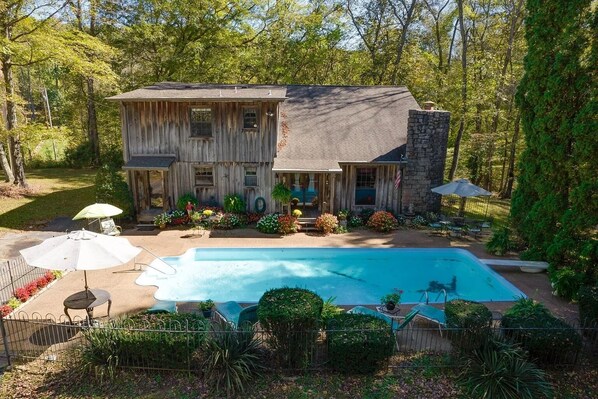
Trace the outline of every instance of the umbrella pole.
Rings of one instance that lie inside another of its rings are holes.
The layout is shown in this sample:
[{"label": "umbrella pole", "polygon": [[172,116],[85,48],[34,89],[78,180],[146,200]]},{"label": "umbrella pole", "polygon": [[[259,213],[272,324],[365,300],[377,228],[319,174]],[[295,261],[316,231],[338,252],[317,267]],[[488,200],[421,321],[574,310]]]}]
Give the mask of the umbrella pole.
[{"label": "umbrella pole", "polygon": [[86,270],[84,270],[84,275],[85,287],[86,297],[89,297],[89,293],[87,279]]}]

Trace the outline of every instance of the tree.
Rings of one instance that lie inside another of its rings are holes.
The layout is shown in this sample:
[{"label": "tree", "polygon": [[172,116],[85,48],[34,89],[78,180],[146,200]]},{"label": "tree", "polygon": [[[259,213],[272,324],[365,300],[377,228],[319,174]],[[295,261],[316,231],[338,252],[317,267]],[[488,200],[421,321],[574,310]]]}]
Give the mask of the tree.
[{"label": "tree", "polygon": [[598,104],[596,94],[597,80],[598,10],[592,11],[591,0],[573,0],[565,2],[548,2],[537,0],[527,0],[526,35],[529,50],[525,62],[525,73],[518,90],[517,100],[522,116],[522,126],[527,146],[521,158],[518,186],[514,193],[511,214],[519,233],[529,246],[525,255],[529,258],[546,258],[551,262],[550,276],[558,292],[572,298],[581,283],[595,281],[598,255],[598,238],[596,230],[598,219],[598,168],[595,157],[598,152],[598,142],[595,135],[598,128],[596,118]]}]

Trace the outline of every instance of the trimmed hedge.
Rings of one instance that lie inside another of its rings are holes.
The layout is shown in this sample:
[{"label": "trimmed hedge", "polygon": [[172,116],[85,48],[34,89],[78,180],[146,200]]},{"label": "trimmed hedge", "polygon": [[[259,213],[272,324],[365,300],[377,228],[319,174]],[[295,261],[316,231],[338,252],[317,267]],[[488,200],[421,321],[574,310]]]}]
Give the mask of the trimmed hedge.
[{"label": "trimmed hedge", "polygon": [[588,329],[584,331],[584,335],[594,343],[598,343],[598,286],[582,286],[579,291],[578,295],[579,305],[579,313],[581,324],[581,326]]},{"label": "trimmed hedge", "polygon": [[277,354],[278,360],[287,366],[295,368],[304,368],[309,364],[310,354],[315,344],[323,306],[323,299],[313,292],[305,289],[284,287],[267,291],[259,300],[257,313],[260,324],[271,336],[271,343]]},{"label": "trimmed hedge", "polygon": [[[166,314],[141,314],[112,321],[107,328],[97,327],[88,329],[83,332],[87,345],[83,346],[82,356],[85,361],[96,366],[117,366],[171,368],[176,369],[188,364],[190,360],[190,354],[202,345],[209,329],[209,322],[200,315],[180,313],[181,314],[164,313]],[[180,331],[175,334],[171,331]]]},{"label": "trimmed hedge", "polygon": [[531,299],[522,298],[506,311],[501,322],[505,336],[520,344],[527,351],[533,359],[541,360],[551,360],[560,359],[576,353],[581,349],[581,338],[572,327],[565,322],[553,316],[547,308]]},{"label": "trimmed hedge", "polygon": [[489,335],[492,318],[492,313],[485,305],[477,302],[459,299],[455,299],[446,303],[445,310],[447,327],[458,329],[450,334],[451,341],[454,347],[462,351],[468,351],[479,348]]},{"label": "trimmed hedge", "polygon": [[383,320],[369,315],[344,313],[332,317],[328,320],[326,328],[330,366],[335,370],[346,373],[358,373],[362,374],[375,372],[393,353],[394,339],[391,329]]}]

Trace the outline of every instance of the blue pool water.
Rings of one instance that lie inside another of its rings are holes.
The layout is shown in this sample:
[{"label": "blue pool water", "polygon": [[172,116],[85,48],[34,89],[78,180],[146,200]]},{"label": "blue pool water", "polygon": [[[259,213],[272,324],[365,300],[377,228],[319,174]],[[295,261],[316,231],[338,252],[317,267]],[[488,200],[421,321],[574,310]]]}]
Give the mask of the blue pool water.
[{"label": "blue pool water", "polygon": [[526,295],[481,262],[469,252],[461,249],[427,249],[315,248],[194,248],[179,257],[161,258],[177,270],[171,275],[149,268],[136,280],[137,284],[158,286],[155,299],[170,301],[198,301],[210,298],[217,302],[233,300],[240,302],[257,302],[266,290],[285,286],[307,288],[316,292],[323,298],[336,297],[335,303],[345,305],[378,304],[380,297],[396,288],[404,291],[402,303],[416,303],[422,301],[424,291],[429,291],[430,302],[441,302],[445,299],[439,293],[443,287],[448,291],[448,299],[459,298],[485,302],[494,301],[511,301]]}]

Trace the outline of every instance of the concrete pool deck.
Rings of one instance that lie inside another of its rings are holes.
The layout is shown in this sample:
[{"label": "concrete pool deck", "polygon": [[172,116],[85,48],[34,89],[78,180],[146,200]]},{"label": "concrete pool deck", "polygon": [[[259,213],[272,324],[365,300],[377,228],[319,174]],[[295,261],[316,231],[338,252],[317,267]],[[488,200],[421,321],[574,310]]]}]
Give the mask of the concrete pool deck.
[{"label": "concrete pool deck", "polygon": [[[128,238],[133,245],[141,246],[157,256],[173,256],[180,255],[190,248],[203,247],[342,247],[401,248],[408,247],[431,248],[435,247],[444,248],[456,247],[468,250],[479,258],[492,258],[484,249],[483,240],[466,237],[457,239],[432,235],[426,230],[401,230],[388,234],[380,234],[365,230],[359,230],[344,234],[327,236],[305,233],[299,233],[283,237],[263,234],[253,229],[242,229],[227,231],[207,231],[201,236],[190,230],[166,230],[140,231],[132,229],[123,231],[122,236]],[[112,299],[111,317],[149,309],[155,302],[153,295],[157,288],[138,286],[135,282],[141,271],[133,271],[134,261],[128,264],[109,269],[88,272],[88,280],[90,288],[99,288],[110,292]],[[492,268],[530,297],[546,305],[555,314],[568,320],[577,320],[577,305],[552,295],[550,283],[546,273],[524,273],[515,268],[497,266]],[[63,300],[72,293],[82,290],[84,286],[83,272],[70,272],[35,298],[29,301],[19,309],[28,314],[44,318],[48,315],[60,316],[64,317]],[[11,236],[10,242],[5,239],[0,250],[0,258],[9,254],[13,256],[20,249],[35,245],[47,237],[32,232]],[[140,263],[150,263],[154,258],[145,251],[135,259]],[[496,302],[489,305],[492,310],[504,311],[511,303]],[[100,305],[94,312],[95,317],[106,316],[106,305]],[[72,311],[68,313],[84,318],[84,311]],[[192,304],[179,306],[183,309],[193,308]]]}]

